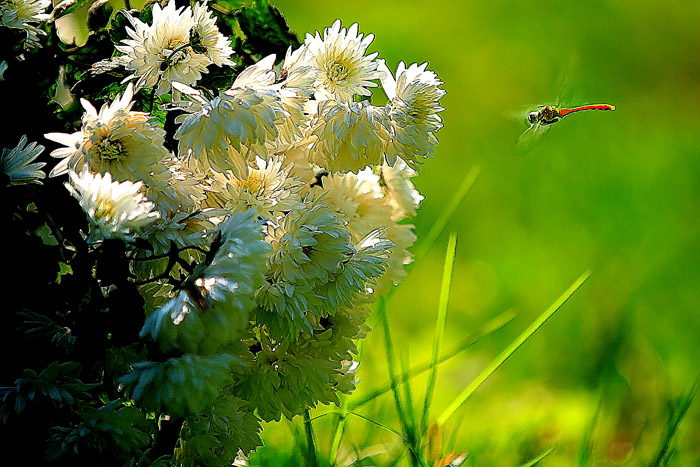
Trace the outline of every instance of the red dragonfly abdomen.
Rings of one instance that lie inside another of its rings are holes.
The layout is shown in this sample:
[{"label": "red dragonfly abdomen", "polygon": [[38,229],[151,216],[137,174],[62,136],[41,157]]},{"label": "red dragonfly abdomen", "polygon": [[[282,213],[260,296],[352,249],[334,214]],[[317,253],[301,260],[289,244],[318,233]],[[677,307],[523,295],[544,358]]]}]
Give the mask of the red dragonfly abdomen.
[{"label": "red dragonfly abdomen", "polygon": [[616,108],[614,105],[604,104],[595,104],[593,105],[588,105],[571,108],[565,108],[559,109],[559,113],[561,117],[564,117],[571,113],[588,110],[595,110],[612,111]]}]

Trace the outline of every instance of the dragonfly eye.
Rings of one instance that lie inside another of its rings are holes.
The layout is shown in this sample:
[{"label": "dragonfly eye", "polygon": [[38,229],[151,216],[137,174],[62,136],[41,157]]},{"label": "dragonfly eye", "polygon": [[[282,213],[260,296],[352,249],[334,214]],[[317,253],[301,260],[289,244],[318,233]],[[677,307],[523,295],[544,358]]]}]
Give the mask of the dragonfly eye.
[{"label": "dragonfly eye", "polygon": [[537,122],[537,112],[531,112],[527,115],[527,119],[530,124],[533,124]]}]

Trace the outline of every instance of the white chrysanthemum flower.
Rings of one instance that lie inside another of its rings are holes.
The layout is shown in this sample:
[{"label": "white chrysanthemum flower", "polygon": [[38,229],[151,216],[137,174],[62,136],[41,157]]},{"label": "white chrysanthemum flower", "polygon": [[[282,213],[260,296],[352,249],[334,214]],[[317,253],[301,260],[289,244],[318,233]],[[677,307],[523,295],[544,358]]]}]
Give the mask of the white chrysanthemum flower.
[{"label": "white chrysanthemum flower", "polygon": [[325,100],[318,103],[318,113],[311,125],[311,134],[316,136],[317,140],[311,150],[311,161],[331,171],[339,171],[343,172],[361,170],[367,166],[381,164],[383,160],[383,149],[386,139],[390,137],[387,128],[387,118],[385,108],[372,106],[368,101],[341,103],[331,100]]},{"label": "white chrysanthemum flower", "polygon": [[191,7],[176,9],[176,1],[171,1],[163,8],[157,3],[152,7],[153,21],[150,26],[129,14],[125,13],[133,28],[127,28],[127,32],[131,39],[124,39],[122,45],[115,47],[130,58],[126,68],[134,73],[125,80],[136,78],[136,88],[156,87],[159,95],[165,94],[171,91],[173,81],[193,85],[207,72],[207,67],[212,64],[228,65],[232,63],[228,58],[232,52],[229,41],[219,33],[210,14],[204,5],[198,5],[194,16]]},{"label": "white chrysanthemum flower", "polygon": [[319,200],[308,202],[304,210],[290,212],[280,220],[278,225],[268,225],[268,242],[272,245],[274,251],[268,262],[268,275],[273,282],[282,281],[294,284],[322,284],[329,281],[338,273],[341,263],[346,256],[353,253],[348,232],[342,225],[340,218],[334,214]]},{"label": "white chrysanthemum flower", "polygon": [[161,214],[161,218],[150,227],[143,237],[152,244],[154,255],[160,255],[168,252],[172,246],[182,249],[192,247],[202,248],[207,246],[211,241],[222,219],[226,217],[228,211],[222,209],[208,208],[185,210]]},{"label": "white chrysanthemum flower", "polygon": [[[231,121],[224,124],[228,128],[227,135],[234,147],[240,151],[239,145],[243,144],[254,149],[257,154],[256,146],[263,145],[269,139],[274,139],[278,137],[277,123],[287,115],[282,103],[281,86],[274,84],[275,74],[272,70],[276,55],[269,55],[255,64],[247,68],[240,73],[230,88],[220,95],[230,112],[227,116]],[[284,96],[289,99],[291,95]]]},{"label": "white chrysanthemum flower", "polygon": [[196,4],[193,8],[193,16],[194,28],[190,33],[190,44],[196,52],[206,54],[216,66],[232,66],[235,64],[228,58],[233,54],[233,50],[230,46],[231,42],[227,37],[220,33],[216,23],[216,19],[212,16],[212,12],[207,7],[207,2]]},{"label": "white chrysanthemum flower", "polygon": [[186,112],[176,117],[175,122],[180,125],[173,138],[179,140],[178,149],[182,155],[190,154],[200,159],[205,166],[209,166],[220,172],[228,169],[229,164],[224,156],[228,150],[228,142],[223,125],[226,121],[227,110],[220,96],[208,101],[203,97],[200,92],[191,88],[175,83],[175,88],[184,94],[190,99],[174,103]]},{"label": "white chrysanthemum flower", "polygon": [[326,308],[324,302],[325,298],[316,293],[311,285],[302,283],[295,284],[282,280],[273,281],[269,280],[255,292],[255,297],[260,308],[258,312],[260,322],[265,323],[273,337],[279,339],[288,338],[293,339],[302,332],[311,333],[313,329],[307,316],[315,312],[319,313]]},{"label": "white chrysanthemum flower", "polygon": [[84,98],[81,102],[86,111],[82,118],[83,124],[81,130],[72,134],[52,133],[44,135],[48,139],[67,146],[53,151],[50,155],[62,159],[50,173],[51,177],[61,175],[71,170],[80,171],[85,164],[93,172],[105,173],[109,171],[115,180],[143,180],[150,188],[154,188],[152,180],[168,170],[163,163],[169,155],[163,144],[165,133],[147,113],[132,111],[133,87],[130,83],[121,99],[118,95],[111,105],[103,105],[99,112]]},{"label": "white chrysanthemum flower", "polygon": [[319,70],[315,65],[314,56],[310,53],[308,44],[304,44],[299,48],[293,51],[291,45],[288,49],[282,65],[282,74],[281,78],[283,79],[282,87],[292,90],[302,95],[308,99],[313,95],[313,86],[317,79],[319,74]]},{"label": "white chrysanthemum flower", "polygon": [[346,227],[352,235],[356,243],[373,230],[393,224],[391,217],[391,209],[383,195],[379,183],[379,177],[368,168],[357,173],[332,173],[323,178],[323,187],[319,190],[324,192],[324,198],[331,211],[337,213],[346,221]]},{"label": "white chrysanthemum flower", "polygon": [[365,56],[366,50],[375,37],[371,33],[365,37],[358,33],[358,24],[354,24],[347,30],[341,27],[341,23],[338,19],[331,27],[324,30],[323,39],[318,31],[315,36],[307,34],[305,44],[314,59],[313,63],[318,72],[315,84],[317,99],[334,99],[346,102],[352,101],[354,95],[362,95],[368,96],[372,93],[366,88],[377,86],[371,81],[383,78],[383,73],[377,69],[376,52]]},{"label": "white chrysanthemum flower", "polygon": [[151,201],[155,202],[162,219],[169,219],[179,213],[192,213],[198,210],[206,196],[205,191],[208,182],[204,173],[196,170],[174,156],[164,161],[164,165],[168,170],[153,177],[151,185],[147,187],[146,195]]},{"label": "white chrysanthemum flower", "polygon": [[86,167],[80,173],[69,171],[70,183],[65,184],[71,193],[78,201],[90,220],[92,241],[113,238],[131,239],[159,217],[159,213],[154,210],[155,204],[146,199],[142,191],[143,183],[121,182],[113,181],[109,173],[102,174],[90,172]]},{"label": "white chrysanthemum flower", "polygon": [[302,143],[284,151],[285,160],[284,165],[290,168],[290,174],[300,180],[305,184],[305,188],[302,190],[302,194],[308,191],[309,186],[316,180],[316,171],[314,165],[310,162],[309,155],[310,149],[308,144],[304,144]]},{"label": "white chrysanthemum flower", "polygon": [[378,230],[371,233],[355,245],[350,245],[329,280],[321,283],[311,283],[307,281],[293,282],[267,275],[268,282],[256,291],[256,300],[261,308],[257,312],[258,320],[266,324],[271,336],[275,339],[295,338],[301,333],[311,333],[323,326],[321,319],[330,315],[341,316],[350,311],[342,307],[351,307],[354,313],[359,301],[367,300],[375,281],[384,273],[393,243],[381,237],[383,230]]},{"label": "white chrysanthemum flower", "polygon": [[431,157],[435,147],[438,143],[435,133],[443,126],[441,117],[437,114],[445,109],[440,106],[439,100],[444,96],[445,91],[439,88],[442,83],[432,71],[426,70],[428,64],[413,64],[407,68],[403,62],[399,62],[395,81],[385,64],[381,62],[379,68],[385,72],[385,76],[382,82],[382,86],[390,101],[388,106],[393,138],[387,145],[385,149],[387,161],[393,166],[398,156],[403,159],[413,168],[417,170],[422,158]]},{"label": "white chrysanthemum flower", "polygon": [[178,210],[183,210],[183,206],[187,211],[201,205],[206,198],[205,190],[210,186],[210,182],[209,173],[200,165],[191,159],[184,159],[174,157],[166,161],[169,171],[169,177],[167,181],[167,185],[172,187],[177,193],[177,199],[179,206]]},{"label": "white chrysanthemum flower", "polygon": [[300,193],[304,183],[289,174],[291,167],[285,165],[282,157],[275,156],[266,161],[260,158],[256,160],[257,168],[251,168],[247,178],[241,180],[232,174],[216,174],[210,189],[210,197],[215,205],[228,209],[229,211],[252,210],[260,217],[267,220],[274,220],[282,216],[287,212],[304,208]]},{"label": "white chrysanthemum flower", "polygon": [[306,141],[306,133],[311,118],[306,104],[313,93],[313,85],[318,74],[317,68],[312,63],[313,58],[305,45],[295,51],[289,48],[282,66],[281,81],[279,85],[282,106],[287,116],[278,122],[279,137],[271,141],[270,151],[276,153],[286,152],[300,144],[308,145],[311,141]]},{"label": "white chrysanthemum flower", "polygon": [[306,112],[305,99],[298,94],[290,93],[283,89],[281,91],[282,96],[280,101],[282,109],[285,113],[285,117],[276,120],[278,136],[276,138],[267,140],[267,147],[268,153],[277,154],[284,153],[301,145],[308,145],[313,141],[306,136],[310,121],[310,115]]},{"label": "white chrysanthemum flower", "polygon": [[369,294],[373,293],[372,287],[381,276],[386,272],[392,249],[396,246],[393,242],[382,237],[385,233],[385,229],[376,229],[367,235],[355,245],[355,253],[344,263],[341,271],[335,278],[322,286],[318,293],[327,299],[326,305],[335,308],[343,306],[349,306],[354,308],[354,301],[361,295],[367,300]]},{"label": "white chrysanthemum flower", "polygon": [[234,170],[239,177],[247,178],[247,168],[230,159],[230,149],[234,149],[248,163],[255,155],[267,158],[267,150],[265,143],[278,137],[277,123],[287,115],[282,104],[279,86],[274,85],[275,74],[272,70],[275,55],[271,55],[241,72],[231,87],[211,100],[205,99],[201,92],[180,84],[175,85],[176,89],[186,95],[189,99],[176,102],[177,106],[187,112],[175,118],[175,122],[181,125],[174,136],[179,142],[179,151],[183,154],[191,154],[216,171]]},{"label": "white chrysanthemum flower", "polygon": [[385,292],[393,285],[397,284],[406,275],[405,266],[411,262],[413,256],[408,250],[417,239],[413,231],[414,226],[407,224],[398,224],[392,219],[393,209],[389,199],[383,194],[379,176],[375,174],[368,168],[356,174],[351,172],[343,174],[337,173],[328,175],[324,180],[322,189],[326,202],[331,210],[339,214],[345,221],[346,228],[352,235],[353,241],[358,242],[377,229],[383,229],[382,237],[391,241],[395,246],[392,250],[387,262],[387,269],[385,274],[376,281],[376,291],[380,294]]},{"label": "white chrysanthemum flower", "polygon": [[23,135],[15,148],[11,149],[3,148],[0,158],[0,170],[8,176],[10,180],[8,186],[33,183],[42,184],[41,180],[47,176],[41,169],[47,164],[42,162],[32,163],[44,150],[44,146],[39,145],[35,142],[28,144],[26,135]]},{"label": "white chrysanthemum flower", "polygon": [[424,198],[409,179],[414,177],[418,174],[406,164],[403,160],[399,158],[393,167],[385,163],[375,169],[379,171],[379,184],[392,207],[392,220],[397,222],[407,217],[414,217],[421,202]]},{"label": "white chrysanthemum flower", "polygon": [[46,35],[45,31],[39,29],[30,23],[36,23],[48,20],[51,16],[43,12],[52,4],[51,0],[5,0],[0,3],[0,25],[12,28],[25,30],[27,35],[27,47],[39,47],[38,35]]}]

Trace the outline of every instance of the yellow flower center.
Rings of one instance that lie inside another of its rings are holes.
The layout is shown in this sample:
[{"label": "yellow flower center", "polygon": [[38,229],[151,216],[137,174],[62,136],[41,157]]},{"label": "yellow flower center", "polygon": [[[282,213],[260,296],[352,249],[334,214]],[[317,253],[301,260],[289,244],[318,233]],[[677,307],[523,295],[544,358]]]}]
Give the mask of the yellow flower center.
[{"label": "yellow flower center", "polygon": [[347,64],[341,59],[333,59],[326,64],[325,69],[326,75],[329,80],[335,83],[345,81],[349,78],[350,74]]},{"label": "yellow flower center", "polygon": [[123,145],[119,140],[113,141],[107,138],[105,138],[95,145],[94,148],[99,158],[108,162],[121,160],[125,158],[127,154]]},{"label": "yellow flower center", "polygon": [[248,178],[240,182],[239,186],[241,191],[246,191],[252,194],[259,194],[264,192],[265,186],[264,181],[256,177],[251,174]]},{"label": "yellow flower center", "polygon": [[111,222],[115,216],[115,207],[112,201],[108,199],[104,199],[100,201],[99,205],[94,214],[94,218],[99,220],[103,220],[107,222]]}]

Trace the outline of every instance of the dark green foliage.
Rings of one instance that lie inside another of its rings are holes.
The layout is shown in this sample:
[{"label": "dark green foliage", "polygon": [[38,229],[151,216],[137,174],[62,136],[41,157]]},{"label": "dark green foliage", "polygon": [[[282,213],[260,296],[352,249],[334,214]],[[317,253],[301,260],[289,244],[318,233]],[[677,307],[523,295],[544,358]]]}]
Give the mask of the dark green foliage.
[{"label": "dark green foliage", "polygon": [[243,400],[230,396],[220,398],[211,406],[197,415],[187,418],[183,426],[181,437],[178,446],[175,451],[175,460],[185,466],[196,465],[231,465],[235,459],[239,448],[245,452],[251,451],[261,445],[262,441],[257,433],[261,430],[259,419],[251,412],[246,409],[246,404]]},{"label": "dark green foliage", "polygon": [[[205,357],[189,355],[167,355],[138,336],[145,319],[144,301],[132,277],[123,242],[109,239],[96,247],[88,245],[86,216],[65,188],[63,179],[45,179],[43,185],[7,186],[6,176],[0,182],[0,223],[3,227],[6,307],[0,333],[0,349],[5,357],[0,382],[0,437],[3,441],[3,459],[20,459],[21,465],[168,465],[183,427],[177,454],[192,465],[230,465],[240,448],[251,450],[260,445],[260,421],[240,398],[219,398],[222,388],[232,382],[232,373],[241,374],[243,362],[230,354],[219,353]],[[125,90],[126,70],[107,64],[115,54],[114,46],[127,37],[128,20],[105,2],[94,2],[87,19],[91,32],[84,47],[61,43],[53,22],[41,26],[49,35],[40,37],[41,48],[27,49],[24,31],[0,27],[0,60],[8,63],[0,84],[6,110],[0,147],[14,148],[22,135],[47,147],[39,159],[49,172],[56,162],[49,153],[57,147],[42,136],[49,131],[73,133],[80,127],[83,110],[78,102],[84,97],[97,108]],[[240,67],[213,68],[200,84],[211,91],[229,86],[244,66],[271,52],[281,53],[298,42],[275,7],[256,4],[238,15],[235,4],[227,1],[217,11],[222,31],[233,38],[234,31],[245,31],[246,37],[238,37]],[[134,110],[153,110],[154,115],[168,126],[174,116],[161,110],[150,92],[139,92],[135,98]],[[69,14],[92,0],[65,3],[56,17]],[[73,101],[57,103],[60,74]],[[155,381],[165,384],[170,400],[159,400],[152,388]],[[165,407],[179,412],[184,418],[162,419],[159,412]],[[149,6],[137,16],[150,23]],[[239,355],[248,351],[242,346],[232,353]],[[241,28],[236,23],[238,18],[246,24]],[[195,396],[187,388],[195,388]]]},{"label": "dark green foliage", "polygon": [[244,64],[248,66],[255,62],[252,57],[260,58],[272,54],[276,54],[278,58],[283,57],[289,47],[297,48],[300,44],[299,40],[287,25],[284,18],[277,8],[269,4],[267,0],[252,1],[251,6],[240,8],[234,16],[246,38],[236,44],[236,51],[248,59]]},{"label": "dark green foliage", "polygon": [[73,375],[79,373],[79,365],[74,362],[63,363],[53,362],[38,374],[34,370],[25,369],[22,376],[14,382],[15,386],[0,388],[3,403],[1,420],[6,424],[13,411],[17,415],[22,414],[28,402],[42,398],[61,409],[66,405],[73,405],[77,399],[85,399],[90,397],[89,391],[99,386],[99,384],[85,384]]},{"label": "dark green foliage", "polygon": [[116,400],[97,408],[87,407],[79,412],[80,420],[69,427],[58,426],[52,428],[47,455],[47,460],[53,460],[65,457],[80,456],[81,462],[94,455],[96,463],[102,455],[107,454],[112,457],[112,463],[116,461],[123,465],[131,461],[133,454],[145,448],[151,444],[153,433],[156,427],[152,420],[148,420],[142,411],[132,406],[124,406],[121,400]]}]

